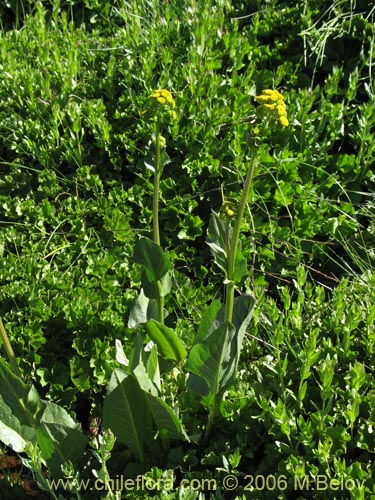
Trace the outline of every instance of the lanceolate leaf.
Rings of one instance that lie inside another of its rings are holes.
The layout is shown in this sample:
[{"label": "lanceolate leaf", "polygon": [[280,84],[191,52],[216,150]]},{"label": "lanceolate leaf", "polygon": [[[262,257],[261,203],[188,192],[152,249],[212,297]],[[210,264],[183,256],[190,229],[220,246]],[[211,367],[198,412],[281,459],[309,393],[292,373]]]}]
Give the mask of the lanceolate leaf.
[{"label": "lanceolate leaf", "polygon": [[144,461],[144,441],[147,434],[146,429],[150,415],[148,407],[145,402],[144,393],[140,387],[136,379],[119,369],[115,369],[110,380],[107,394],[104,401],[103,416],[103,423],[105,428],[110,428],[115,435],[118,442],[127,446],[134,454],[137,459],[142,462]]},{"label": "lanceolate leaf", "polygon": [[204,316],[196,337],[196,342],[190,351],[186,367],[192,374],[189,378],[188,384],[190,388],[202,395],[206,395],[206,383],[211,394],[215,395],[225,390],[234,380],[245,333],[252,316],[254,307],[254,297],[246,294],[236,298],[234,304],[233,324],[224,322],[224,311],[222,307],[218,312],[219,304],[214,302]]},{"label": "lanceolate leaf", "polygon": [[141,388],[136,378],[116,368],[112,375],[104,404],[103,421],[104,427],[112,430],[118,442],[127,446],[134,454],[139,461],[144,462],[144,443],[154,438],[151,425],[152,418],[162,438],[169,439],[189,440],[181,422],[172,409],[164,400],[152,393]]},{"label": "lanceolate leaf", "polygon": [[[215,262],[225,274],[225,279],[227,279],[228,271],[229,251],[232,234],[232,226],[226,221],[222,220],[216,212],[212,211],[208,229],[207,242],[209,246]],[[247,264],[241,249],[241,242],[239,241],[235,258],[235,262],[234,273],[232,277],[234,282],[239,282],[247,270]]]},{"label": "lanceolate leaf", "polygon": [[138,297],[134,303],[130,311],[128,323],[128,328],[133,328],[141,324],[146,323],[149,319],[157,317],[158,312],[157,307],[157,301],[154,299],[149,299],[145,294],[142,288]]},{"label": "lanceolate leaf", "polygon": [[233,323],[235,327],[236,331],[238,358],[239,358],[240,353],[246,330],[251,320],[253,313],[255,304],[255,300],[253,296],[249,294],[243,294],[236,298],[234,302],[233,319]]},{"label": "lanceolate leaf", "polygon": [[230,227],[228,222],[222,220],[216,212],[212,211],[208,227],[207,242],[210,248],[215,261],[215,262],[225,274],[227,277],[228,267],[228,254],[230,238]]},{"label": "lanceolate leaf", "polygon": [[211,303],[209,307],[205,312],[203,316],[199,326],[198,331],[194,340],[194,343],[198,343],[203,341],[210,333],[218,328],[223,322],[224,315],[222,313],[220,318],[219,314],[223,304],[216,300]]},{"label": "lanceolate leaf", "polygon": [[223,391],[233,382],[236,366],[236,358],[237,344],[235,341],[235,327],[227,322],[218,327],[204,342],[194,345],[189,355],[186,367],[189,371],[206,380],[211,393],[216,394]]},{"label": "lanceolate leaf", "polygon": [[[237,353],[238,359],[240,354],[245,333],[253,314],[255,302],[254,297],[249,294],[243,294],[235,298],[234,302],[233,319],[233,324],[236,331]],[[215,327],[223,323],[224,319],[224,306],[220,311],[210,327],[207,331],[207,335],[208,337]]]},{"label": "lanceolate leaf", "polygon": [[163,358],[178,362],[182,361],[187,355],[186,351],[181,341],[175,333],[174,331],[162,324],[154,320],[149,320],[146,324],[146,329],[149,336],[158,346],[158,351]]},{"label": "lanceolate leaf", "polygon": [[143,268],[149,281],[154,282],[159,280],[171,269],[171,265],[161,247],[148,238],[140,238],[137,242],[134,248],[133,261],[138,264],[142,265]]},{"label": "lanceolate leaf", "polygon": [[184,429],[182,423],[169,405],[159,397],[154,396],[150,394],[147,394],[147,399],[151,409],[156,426],[162,438],[184,440],[189,442],[189,438]]},{"label": "lanceolate leaf", "polygon": [[41,400],[34,386],[28,386],[19,379],[1,359],[0,361],[0,440],[18,452],[24,451],[28,443],[37,442],[50,472],[55,476],[61,475],[61,466],[69,459],[76,467],[84,453],[88,439],[81,430],[80,425],[72,419],[65,409],[50,402],[46,402]]},{"label": "lanceolate leaf", "polygon": [[39,419],[44,410],[44,405],[34,387],[26,385],[21,379],[16,376],[7,364],[0,358],[0,395],[5,404],[10,407],[14,416],[24,425],[34,426]]},{"label": "lanceolate leaf", "polygon": [[65,409],[51,402],[45,402],[46,406],[41,421],[36,430],[37,440],[49,470],[55,477],[62,476],[61,465],[65,463],[69,460],[76,467],[83,455],[89,438],[83,434],[79,424],[73,420]]}]

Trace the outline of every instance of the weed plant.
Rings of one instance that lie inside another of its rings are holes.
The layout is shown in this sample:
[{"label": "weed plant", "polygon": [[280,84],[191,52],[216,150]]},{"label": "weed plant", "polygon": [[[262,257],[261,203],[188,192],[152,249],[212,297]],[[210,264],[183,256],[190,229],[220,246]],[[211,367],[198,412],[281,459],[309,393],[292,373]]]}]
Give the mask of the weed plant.
[{"label": "weed plant", "polygon": [[[41,498],[275,499],[366,499],[375,497],[373,456],[375,416],[373,372],[374,368],[374,143],[374,3],[357,0],[286,2],[231,1],[185,2],[72,0],[68,2],[17,0],[1,4],[0,71],[0,316],[3,324],[0,365],[0,491],[3,498],[18,498],[34,489]],[[257,141],[255,175],[251,174],[246,196],[240,198],[253,159],[256,98],[265,89],[278,89],[287,104],[289,127],[275,130],[263,141]],[[154,89],[169,89],[175,119],[161,126],[147,111]],[[231,254],[241,271],[234,276],[224,245],[235,233],[239,250]],[[120,485],[107,481],[120,477],[135,481],[142,476],[143,487],[119,493]],[[107,491],[88,491],[81,481],[107,483]],[[7,465],[13,456],[24,464],[13,473]]]}]

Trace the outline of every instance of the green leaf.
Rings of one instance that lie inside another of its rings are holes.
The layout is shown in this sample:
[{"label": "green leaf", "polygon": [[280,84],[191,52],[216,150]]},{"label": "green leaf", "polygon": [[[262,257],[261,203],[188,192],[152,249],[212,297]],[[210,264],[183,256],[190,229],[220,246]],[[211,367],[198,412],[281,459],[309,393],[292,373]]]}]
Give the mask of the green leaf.
[{"label": "green leaf", "polygon": [[194,343],[198,343],[203,341],[210,333],[220,326],[223,321],[224,316],[223,315],[220,321],[218,315],[223,305],[217,300],[213,301],[205,312],[203,316],[199,326],[198,331],[194,340]]},{"label": "green leaf", "polygon": [[14,451],[19,453],[24,451],[28,442],[35,442],[35,429],[28,425],[24,425],[14,416],[10,407],[6,405],[0,394],[0,441],[14,450]]},{"label": "green leaf", "polygon": [[185,349],[181,341],[175,333],[174,331],[162,324],[154,320],[149,320],[146,324],[146,329],[149,336],[158,346],[158,351],[163,358],[178,362],[179,362],[185,359],[187,354]]},{"label": "green leaf", "polygon": [[254,312],[255,300],[253,296],[249,294],[243,294],[235,298],[234,303],[233,316],[232,320],[236,330],[237,348],[237,364],[238,362],[240,353],[245,333]]},{"label": "green leaf", "polygon": [[128,323],[128,328],[134,328],[139,325],[146,323],[149,319],[157,317],[158,312],[157,305],[157,301],[154,299],[149,299],[144,292],[142,288],[140,293],[133,305],[130,311]]},{"label": "green leaf", "polygon": [[133,256],[133,262],[140,264],[143,268],[148,280],[151,282],[156,282],[162,279],[167,272],[171,269],[171,265],[161,247],[148,238],[141,238],[135,244]]},{"label": "green leaf", "polygon": [[[154,433],[151,426],[152,417],[162,438],[189,440],[182,424],[170,406],[158,396],[142,388],[135,377],[115,368],[112,375],[104,402],[103,419],[104,428],[112,430],[118,442],[127,446],[139,461],[144,462],[144,442],[153,439]],[[149,366],[150,372],[156,367]],[[146,377],[145,371],[142,376]]]},{"label": "green leaf", "polygon": [[[216,212],[212,211],[209,223],[208,233],[206,242],[209,246],[215,262],[224,273],[226,281],[228,272],[229,252],[230,243],[232,236],[233,230],[229,222],[222,220]],[[242,253],[242,248],[241,241],[238,241],[237,251],[235,259],[234,273],[232,278],[234,282],[239,282],[246,272],[247,268],[247,263]]]},{"label": "green leaf", "polygon": [[188,389],[193,391],[203,397],[208,396],[209,392],[209,388],[207,383],[205,379],[196,375],[195,373],[190,373],[187,380],[187,387]]},{"label": "green leaf", "polygon": [[236,369],[237,351],[237,345],[235,341],[235,330],[234,326],[227,322],[221,325],[205,339],[203,343],[199,343],[194,345],[190,352],[186,366],[187,370],[202,378],[207,382],[209,389],[212,394],[217,394],[223,392],[233,381]]},{"label": "green leaf", "polygon": [[144,271],[142,274],[141,281],[142,287],[146,296],[151,299],[158,299],[165,296],[170,292],[171,288],[171,278],[169,273],[166,273],[160,280],[156,281],[151,281],[148,276]]},{"label": "green leaf", "polygon": [[209,246],[215,262],[221,270],[225,273],[225,277],[227,277],[228,267],[228,251],[230,239],[230,227],[228,222],[222,220],[216,212],[212,211],[209,222],[207,238],[207,243]]},{"label": "green leaf", "polygon": [[35,441],[35,429],[45,408],[45,404],[40,398],[36,390],[33,386],[28,386],[21,381],[13,372],[11,368],[0,358],[0,440],[17,452],[23,452],[28,441]]},{"label": "green leaf", "polygon": [[85,451],[88,440],[88,437],[84,435],[78,422],[74,421],[65,409],[51,402],[45,402],[46,406],[41,421],[36,430],[37,441],[41,449],[43,458],[45,459],[49,470],[54,476],[62,476],[62,470],[61,466],[70,460],[74,467],[77,467]]},{"label": "green leaf", "polygon": [[140,387],[136,379],[119,369],[115,369],[111,377],[108,388],[107,394],[104,401],[103,416],[103,422],[104,428],[112,430],[118,442],[127,446],[134,454],[137,459],[142,462],[144,461],[144,443],[150,421],[150,412],[145,400],[144,393]]},{"label": "green leaf", "polygon": [[114,238],[119,241],[127,242],[129,238],[129,217],[117,208],[113,208],[104,216],[104,226],[107,230],[112,231]]},{"label": "green leaf", "polygon": [[146,368],[148,377],[152,382],[155,387],[157,388],[159,394],[161,390],[161,384],[159,364],[158,353],[156,344],[154,345],[149,353],[148,358],[146,364]]},{"label": "green leaf", "polygon": [[216,394],[225,390],[233,381],[238,364],[244,336],[254,310],[254,299],[252,295],[244,294],[234,300],[233,325],[224,323],[224,306],[219,310],[220,302],[213,302],[203,317],[193,347],[190,352],[186,366],[187,370],[191,372],[188,382],[189,388],[202,395],[207,395],[207,387],[212,394]]},{"label": "green leaf", "polygon": [[132,259],[134,263],[141,265],[143,270],[141,278],[141,283],[145,296],[151,299],[158,299],[165,296],[170,292],[171,286],[171,280],[169,270],[171,269],[171,265],[161,247],[148,238],[140,238],[135,245]]},{"label": "green leaf", "polygon": [[176,415],[171,407],[163,400],[159,397],[147,393],[147,399],[150,406],[155,423],[162,438],[183,440],[189,442],[189,438],[185,431],[181,422]]},{"label": "green leaf", "polygon": [[27,443],[37,441],[50,472],[55,476],[61,475],[61,467],[68,459],[76,466],[84,453],[88,439],[80,429],[80,424],[72,419],[65,409],[50,402],[45,402],[41,400],[34,386],[29,387],[16,377],[7,365],[0,358],[0,440],[18,452],[24,451]]},{"label": "green leaf", "polygon": [[0,359],[0,394],[4,402],[11,408],[14,415],[16,417],[22,422],[27,425],[34,425],[35,421],[38,421],[44,409],[44,405],[39,396],[36,390],[33,386],[27,386],[21,379],[16,376],[6,362]]},{"label": "green leaf", "polygon": [[128,371],[128,373],[135,377],[141,389],[152,394],[157,395],[160,393],[160,376],[157,352],[156,351],[156,346],[152,347],[151,352],[145,352],[144,335],[140,333],[136,336],[130,356],[130,361]]}]

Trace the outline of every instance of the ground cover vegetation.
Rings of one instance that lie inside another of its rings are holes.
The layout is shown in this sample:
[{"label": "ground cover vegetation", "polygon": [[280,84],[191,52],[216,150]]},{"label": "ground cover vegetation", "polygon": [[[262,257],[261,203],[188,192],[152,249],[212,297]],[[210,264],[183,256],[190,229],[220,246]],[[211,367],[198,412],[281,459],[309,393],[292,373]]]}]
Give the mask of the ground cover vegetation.
[{"label": "ground cover vegetation", "polygon": [[374,125],[374,2],[359,0],[236,1],[76,0],[7,0],[0,5],[0,285],[0,486],[1,498],[144,498],[175,499],[375,499],[375,427]]}]

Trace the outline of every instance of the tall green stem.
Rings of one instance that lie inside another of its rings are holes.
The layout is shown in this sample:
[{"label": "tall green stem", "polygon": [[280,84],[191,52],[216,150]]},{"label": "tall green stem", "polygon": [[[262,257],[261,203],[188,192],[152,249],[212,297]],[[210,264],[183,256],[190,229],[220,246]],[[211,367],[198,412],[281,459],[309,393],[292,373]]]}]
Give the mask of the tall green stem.
[{"label": "tall green stem", "polygon": [[203,441],[204,444],[207,443],[211,435],[219,410],[219,398],[218,394],[214,394],[213,401],[210,408],[210,412],[209,413],[207,426]]},{"label": "tall green stem", "polygon": [[[159,120],[156,124],[155,139],[155,166],[154,181],[153,204],[153,242],[160,246],[159,216],[159,200],[160,182],[162,170],[161,162],[160,141],[160,131]],[[158,310],[158,319],[160,323],[164,324],[164,298],[160,292],[160,285],[159,287]]]},{"label": "tall green stem", "polygon": [[227,281],[225,288],[226,295],[225,310],[225,321],[232,322],[233,314],[235,285],[234,276],[237,252],[238,248],[241,224],[248,198],[249,191],[253,180],[256,163],[256,157],[257,151],[254,147],[251,152],[250,162],[243,188],[242,194],[237,212],[235,223],[230,243],[228,262]]},{"label": "tall green stem", "polygon": [[159,218],[159,200],[160,180],[161,176],[160,153],[160,129],[158,121],[156,125],[155,140],[155,165],[154,182],[153,205],[153,241],[158,245],[160,245]]},{"label": "tall green stem", "polygon": [[17,361],[13,350],[8,337],[5,330],[5,329],[2,321],[0,317],[0,335],[3,341],[5,349],[11,365],[12,365],[15,374],[20,378],[22,378],[22,375],[19,369]]}]

